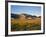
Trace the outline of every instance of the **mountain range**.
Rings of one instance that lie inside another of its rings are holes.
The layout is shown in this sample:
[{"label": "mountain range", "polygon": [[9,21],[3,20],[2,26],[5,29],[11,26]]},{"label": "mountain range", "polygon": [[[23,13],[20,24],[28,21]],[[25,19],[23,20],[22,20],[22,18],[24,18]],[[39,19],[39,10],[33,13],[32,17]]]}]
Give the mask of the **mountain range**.
[{"label": "mountain range", "polygon": [[15,14],[11,13],[11,18],[15,18],[16,19],[20,17],[22,15],[26,16],[24,17],[27,18],[29,17],[34,18],[41,18],[41,16],[38,16],[38,17],[34,15],[30,15],[26,14],[22,13],[24,14]]}]

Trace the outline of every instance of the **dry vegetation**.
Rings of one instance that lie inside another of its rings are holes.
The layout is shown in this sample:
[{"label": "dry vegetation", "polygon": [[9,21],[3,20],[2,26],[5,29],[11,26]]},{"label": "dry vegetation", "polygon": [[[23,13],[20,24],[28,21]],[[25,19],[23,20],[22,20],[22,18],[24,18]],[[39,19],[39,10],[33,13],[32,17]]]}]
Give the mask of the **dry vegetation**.
[{"label": "dry vegetation", "polygon": [[40,30],[41,28],[41,18],[30,19],[26,19],[23,18],[19,19],[11,19],[11,31],[25,31],[36,30]]}]

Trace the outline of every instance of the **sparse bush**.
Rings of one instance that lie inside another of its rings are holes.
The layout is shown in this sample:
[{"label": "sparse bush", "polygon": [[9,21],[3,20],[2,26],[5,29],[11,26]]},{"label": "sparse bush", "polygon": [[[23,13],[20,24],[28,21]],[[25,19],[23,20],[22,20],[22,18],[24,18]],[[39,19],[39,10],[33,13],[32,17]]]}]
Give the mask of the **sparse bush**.
[{"label": "sparse bush", "polygon": [[11,25],[11,31],[19,31],[20,29],[19,25],[20,26],[18,23],[16,24]]},{"label": "sparse bush", "polygon": [[35,24],[31,26],[31,30],[40,30],[41,28],[41,26],[37,24],[38,25]]},{"label": "sparse bush", "polygon": [[25,22],[25,20],[22,20],[16,19],[18,20],[14,19],[14,21],[12,18],[11,25],[12,23],[11,27],[11,31],[25,31],[36,30],[40,30],[41,29],[41,25],[40,21],[41,23],[40,19],[39,19],[35,20],[37,19],[31,20],[26,20],[28,22]]}]

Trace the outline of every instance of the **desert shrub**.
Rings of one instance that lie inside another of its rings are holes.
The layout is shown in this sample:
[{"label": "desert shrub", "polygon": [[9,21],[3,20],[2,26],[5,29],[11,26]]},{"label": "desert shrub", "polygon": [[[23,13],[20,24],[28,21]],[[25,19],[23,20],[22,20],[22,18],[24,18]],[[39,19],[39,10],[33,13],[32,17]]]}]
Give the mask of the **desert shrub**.
[{"label": "desert shrub", "polygon": [[29,30],[40,30],[41,29],[41,25],[37,24],[26,23],[26,26],[25,24],[23,28],[25,28],[23,29],[28,31]]},{"label": "desert shrub", "polygon": [[31,26],[31,30],[40,30],[41,29],[41,25],[35,25],[35,24]]},{"label": "desert shrub", "polygon": [[30,25],[31,24],[27,23],[23,26],[23,30],[27,31],[30,30]]},{"label": "desert shrub", "polygon": [[[41,25],[40,20],[36,19],[38,20],[33,19],[35,20],[25,20],[15,19],[13,20],[12,18],[11,25],[12,23],[11,27],[11,31],[25,31],[36,30],[40,30],[41,29]],[[25,22],[26,21],[28,22]]]},{"label": "desert shrub", "polygon": [[20,29],[19,25],[20,26],[18,23],[16,24],[11,25],[11,31],[19,31]]}]

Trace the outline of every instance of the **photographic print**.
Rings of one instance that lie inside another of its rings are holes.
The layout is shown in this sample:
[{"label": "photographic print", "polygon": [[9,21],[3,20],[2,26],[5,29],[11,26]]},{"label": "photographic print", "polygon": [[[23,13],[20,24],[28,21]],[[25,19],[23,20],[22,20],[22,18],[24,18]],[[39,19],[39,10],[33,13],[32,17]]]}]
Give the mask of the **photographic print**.
[{"label": "photographic print", "polygon": [[27,6],[15,5],[11,5],[11,31],[26,31],[37,30],[41,30],[41,6]]},{"label": "photographic print", "polygon": [[43,11],[44,13],[43,8],[43,4],[38,4],[26,3],[19,3],[13,2],[15,3],[11,2],[8,2],[8,35],[11,35],[16,34],[14,35],[19,34],[28,34],[39,33],[43,33],[44,30],[43,25],[44,27],[43,18]]}]

